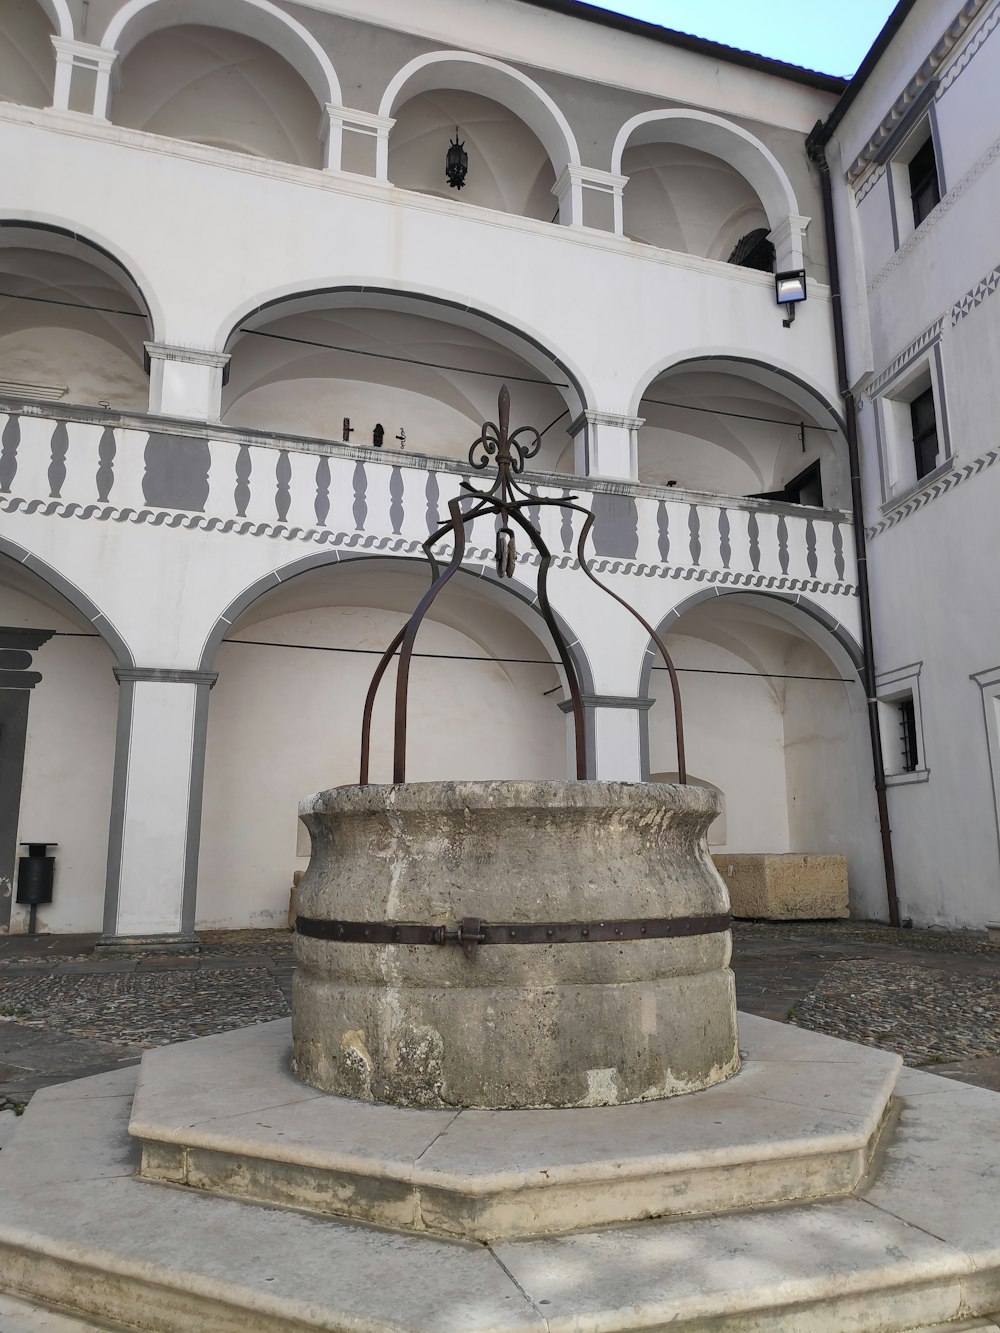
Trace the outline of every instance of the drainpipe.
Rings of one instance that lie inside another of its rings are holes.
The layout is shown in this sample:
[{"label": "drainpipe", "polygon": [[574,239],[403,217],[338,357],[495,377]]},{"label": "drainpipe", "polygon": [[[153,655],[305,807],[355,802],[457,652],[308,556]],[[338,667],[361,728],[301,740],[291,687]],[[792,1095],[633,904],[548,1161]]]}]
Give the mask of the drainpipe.
[{"label": "drainpipe", "polygon": [[826,123],[819,120],[806,139],[806,154],[819,171],[821,185],[839,390],[843,401],[849,459],[854,537],[858,576],[863,661],[862,676],[866,696],[890,925],[898,927],[900,923],[877,698],[867,553],[857,425],[857,403],[851,390],[848,374],[832,185],[826,149],[834,129],[832,116]]}]

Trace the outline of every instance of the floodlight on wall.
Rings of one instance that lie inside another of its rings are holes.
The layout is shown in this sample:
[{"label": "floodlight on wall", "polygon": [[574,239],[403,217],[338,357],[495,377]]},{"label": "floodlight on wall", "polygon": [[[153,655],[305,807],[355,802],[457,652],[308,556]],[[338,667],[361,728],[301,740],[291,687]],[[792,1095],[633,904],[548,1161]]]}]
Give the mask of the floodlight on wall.
[{"label": "floodlight on wall", "polygon": [[465,151],[464,141],[459,141],[457,126],[456,129],[455,138],[450,144],[447,152],[446,163],[446,176],[449,186],[460,190],[464,186],[468,168],[468,155]]},{"label": "floodlight on wall", "polygon": [[803,269],[791,271],[779,272],[774,275],[776,298],[778,305],[787,308],[787,315],[783,322],[784,328],[789,328],[794,321],[796,305],[807,299],[806,273]]}]

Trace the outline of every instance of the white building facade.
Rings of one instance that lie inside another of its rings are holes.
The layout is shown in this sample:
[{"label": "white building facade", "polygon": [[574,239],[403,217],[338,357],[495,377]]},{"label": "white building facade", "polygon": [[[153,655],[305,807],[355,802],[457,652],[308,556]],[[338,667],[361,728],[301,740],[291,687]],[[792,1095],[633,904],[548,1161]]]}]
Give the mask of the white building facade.
[{"label": "white building facade", "polygon": [[[41,929],[182,941],[200,928],[283,922],[291,874],[308,860],[296,802],[307,791],[357,780],[362,702],[377,657],[427,587],[421,545],[470,471],[466,456],[507,382],[514,426],[533,424],[544,438],[525,478],[541,497],[571,494],[595,514],[594,571],[665,635],[682,679],[689,776],[722,792],[713,850],[845,853],[856,916],[887,916],[865,678],[876,671],[900,911],[915,921],[977,926],[1000,918],[996,787],[1000,630],[965,585],[989,531],[990,336],[989,127],[968,110],[987,95],[992,4],[916,3],[858,86],[762,60],[565,2],[439,0],[280,4],[267,0],[4,0],[0,42],[0,628],[0,929],[24,930],[27,912],[13,901],[18,843],[58,843],[54,902],[38,910]],[[492,524],[473,528],[466,565],[421,632],[412,686],[408,778],[566,777],[572,771],[562,669],[535,602],[533,561],[525,551],[510,582],[495,577]],[[584,579],[574,562],[579,525],[542,508],[553,599],[583,684],[592,777],[669,780],[677,771],[669,686],[646,633]],[[950,175],[925,223],[885,229],[895,162],[878,162],[880,131],[931,59],[936,102],[916,91]],[[820,177],[804,146],[816,122],[828,122],[851,385],[839,365]],[[859,588],[846,388],[859,395],[874,638],[871,654]],[[930,475],[909,477],[906,424],[927,380],[942,441]],[[805,271],[808,296],[786,326],[771,271]],[[921,746],[912,768],[898,761],[894,729],[909,689]],[[389,704],[376,715],[373,780],[389,780]],[[448,188],[445,155],[456,136],[469,156],[463,189]]]}]

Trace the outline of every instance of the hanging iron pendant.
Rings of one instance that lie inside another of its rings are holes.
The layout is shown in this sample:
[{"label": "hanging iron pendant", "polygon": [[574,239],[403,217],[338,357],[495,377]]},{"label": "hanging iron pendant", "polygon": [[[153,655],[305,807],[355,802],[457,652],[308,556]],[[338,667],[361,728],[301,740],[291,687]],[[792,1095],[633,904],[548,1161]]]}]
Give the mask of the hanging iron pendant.
[{"label": "hanging iron pendant", "polygon": [[457,126],[455,138],[449,145],[446,161],[446,178],[450,187],[460,190],[465,184],[468,168],[468,155],[465,151],[464,141],[459,142]]}]

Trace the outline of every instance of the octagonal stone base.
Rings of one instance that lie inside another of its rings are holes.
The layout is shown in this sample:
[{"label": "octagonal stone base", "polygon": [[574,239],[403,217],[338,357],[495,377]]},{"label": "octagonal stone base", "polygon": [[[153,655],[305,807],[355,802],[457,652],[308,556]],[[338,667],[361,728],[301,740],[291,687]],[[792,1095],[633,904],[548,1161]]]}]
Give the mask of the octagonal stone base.
[{"label": "octagonal stone base", "polygon": [[[293,1000],[293,1069],[311,1085],[357,1099],[416,1107],[542,1108],[617,1105],[692,1092],[727,1079],[739,1065],[726,889],[707,852],[706,830],[718,813],[718,796],[704,788],[612,782],[490,781],[337,788],[306,799],[299,810],[312,835],[312,859],[296,899],[299,917],[308,919],[296,937],[297,972]],[[471,959],[460,948],[429,944],[351,942],[303,934],[345,922],[455,926],[466,917],[515,928],[540,923],[649,922],[650,939],[484,944]],[[655,937],[665,921],[670,937]]]},{"label": "octagonal stone base", "polygon": [[310,1090],[288,1070],[288,1020],[149,1052],[144,1057],[129,1130],[142,1144],[141,1176],[210,1193],[236,1196],[410,1230],[481,1241],[569,1231],[660,1216],[695,1215],[848,1193],[862,1178],[885,1116],[901,1062],[899,1057],[745,1016],[741,1018],[746,1055],[743,1071],[728,1083],[685,1097],[626,1107],[533,1111],[432,1111],[373,1105]]}]

